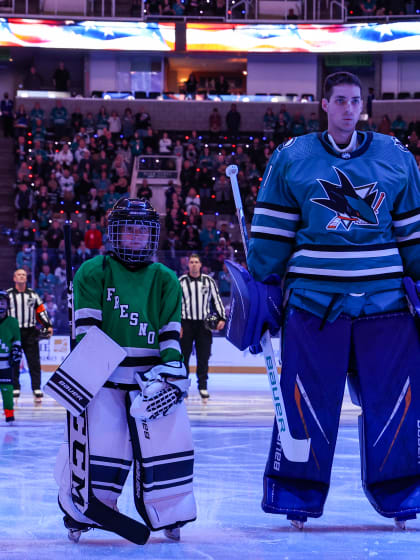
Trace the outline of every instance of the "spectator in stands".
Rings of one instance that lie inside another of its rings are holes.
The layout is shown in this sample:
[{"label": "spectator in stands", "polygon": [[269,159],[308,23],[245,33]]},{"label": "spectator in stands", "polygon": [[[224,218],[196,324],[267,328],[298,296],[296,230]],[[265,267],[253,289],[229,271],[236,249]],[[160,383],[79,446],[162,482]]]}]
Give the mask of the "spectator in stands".
[{"label": "spectator in stands", "polygon": [[223,262],[223,269],[218,272],[217,278],[217,282],[219,290],[220,296],[223,298],[229,298],[231,290],[231,278],[227,268]]},{"label": "spectator in stands", "polygon": [[144,149],[146,152],[149,147],[151,148],[151,153],[153,154],[157,154],[158,152],[158,141],[157,137],[152,128],[153,127],[148,127],[146,133],[143,137],[143,143]]},{"label": "spectator in stands", "polygon": [[314,132],[318,132],[320,129],[320,124],[315,112],[310,113],[310,118],[309,118],[307,123],[306,130],[308,133]]},{"label": "spectator in stands", "polygon": [[75,182],[73,177],[70,173],[70,169],[65,166],[61,175],[58,180],[60,191],[60,197],[66,202],[71,202],[74,198],[74,192]]},{"label": "spectator in stands", "polygon": [[80,245],[81,241],[85,240],[84,239],[84,234],[83,232],[80,228],[78,221],[74,220],[72,220],[71,225],[71,244],[77,249]]},{"label": "spectator in stands", "polygon": [[57,277],[52,273],[49,264],[44,264],[38,278],[38,287],[37,291],[40,296],[44,299],[45,294],[50,294],[54,293],[55,288],[58,283]]},{"label": "spectator in stands", "polygon": [[[95,221],[91,221],[89,229],[86,230],[84,240],[85,247],[91,251],[92,255],[97,254],[102,244],[102,233],[97,228],[97,224]],[[83,245],[80,244],[79,248]]]},{"label": "spectator in stands", "polygon": [[188,144],[185,151],[185,158],[191,161],[191,163],[194,167],[196,165],[198,157],[197,151],[193,143],[188,143]]},{"label": "spectator in stands", "polygon": [[401,115],[397,115],[396,119],[392,122],[391,129],[391,130],[394,134],[401,142],[405,143],[406,140],[407,130],[408,129],[407,124],[404,120]]},{"label": "spectator in stands", "polygon": [[96,128],[98,136],[101,136],[104,132],[105,129],[107,129],[109,120],[109,116],[104,105],[102,105],[97,115],[96,116]]},{"label": "spectator in stands", "polygon": [[130,145],[131,153],[133,158],[143,153],[144,149],[142,138],[140,135],[139,131],[134,132],[134,136],[130,141]]},{"label": "spectator in stands", "polygon": [[145,136],[149,127],[151,127],[151,119],[150,114],[146,111],[144,107],[142,106],[139,111],[135,116],[135,128],[139,135],[141,137]]},{"label": "spectator in stands", "polygon": [[180,241],[179,237],[174,230],[170,230],[165,240],[162,245],[162,249],[164,253],[164,263],[178,274],[179,274],[180,268],[178,253],[182,248],[182,245]]},{"label": "spectator in stands", "polygon": [[272,108],[268,107],[265,112],[263,118],[263,130],[264,134],[271,138],[273,135],[277,125],[277,117],[273,112]]},{"label": "spectator in stands", "polygon": [[180,175],[180,179],[183,193],[187,193],[191,187],[194,187],[195,185],[196,170],[194,165],[192,165],[191,160],[185,159],[182,165],[182,169]]},{"label": "spectator in stands", "polygon": [[135,129],[135,120],[131,108],[127,107],[124,111],[121,121],[122,128],[121,131],[124,137],[128,140],[134,135]]},{"label": "spectator in stands", "polygon": [[191,187],[189,190],[187,195],[185,199],[185,208],[187,213],[190,214],[191,212],[192,207],[196,207],[199,211],[200,209],[200,197],[194,187]]},{"label": "spectator in stands", "polygon": [[183,249],[190,252],[196,252],[201,250],[201,243],[199,235],[198,229],[192,225],[185,225],[181,233],[180,239],[181,243]]},{"label": "spectator in stands", "polygon": [[[192,72],[191,72],[185,84],[186,99],[195,99],[196,94],[198,85],[198,81],[194,73]],[[175,10],[176,15],[180,15],[181,14],[176,13],[176,7]]]},{"label": "spectator in stands", "polygon": [[386,114],[382,116],[382,117],[378,127],[378,132],[384,134],[389,135],[391,131],[391,122],[387,114]]},{"label": "spectator in stands", "polygon": [[175,16],[183,16],[185,11],[185,7],[181,0],[174,0],[176,1],[172,4],[172,8]]},{"label": "spectator in stands", "polygon": [[116,202],[121,198],[120,194],[116,192],[115,184],[110,184],[107,191],[104,195],[102,200],[103,206],[104,211],[106,212],[113,207]]},{"label": "spectator in stands", "polygon": [[164,154],[170,154],[172,150],[172,141],[167,131],[164,131],[159,141],[159,153]]},{"label": "spectator in stands", "polygon": [[231,163],[235,164],[237,165],[239,169],[244,171],[246,170],[249,163],[249,156],[245,153],[242,145],[238,145],[234,154],[231,159]]},{"label": "spectator in stands", "polygon": [[61,163],[60,164],[60,165],[64,165],[69,167],[73,161],[74,158],[69,146],[66,142],[62,145],[62,146],[61,150],[55,155],[55,162]]},{"label": "spectator in stands", "polygon": [[19,166],[21,162],[25,160],[27,155],[27,149],[25,136],[21,135],[20,134],[17,138],[17,145],[15,151],[15,161],[17,166]]},{"label": "spectator in stands", "polygon": [[18,229],[16,239],[17,249],[21,249],[24,243],[32,244],[35,240],[35,232],[30,220],[31,219],[25,218],[22,221],[22,225]]},{"label": "spectator in stands", "polygon": [[180,235],[182,228],[182,220],[180,214],[179,208],[174,207],[168,210],[165,219],[165,226],[167,231],[173,230],[178,235]]},{"label": "spectator in stands", "polygon": [[302,113],[300,112],[296,112],[293,117],[291,125],[291,135],[294,137],[303,135],[306,131],[306,126],[305,119]]},{"label": "spectator in stands", "polygon": [[53,126],[55,138],[59,140],[63,138],[66,135],[67,129],[68,114],[67,110],[63,105],[61,100],[57,99],[54,107],[50,113],[50,118]]},{"label": "spectator in stands", "polygon": [[150,201],[152,197],[153,194],[151,189],[146,178],[142,179],[142,183],[139,187],[137,191],[137,197],[146,199]]},{"label": "spectator in stands", "polygon": [[182,158],[183,160],[184,150],[181,139],[179,138],[178,138],[175,140],[175,144],[172,151],[173,155],[177,157],[179,162]]},{"label": "spectator in stands", "polygon": [[219,234],[216,228],[216,223],[214,219],[208,219],[205,227],[200,233],[200,238],[203,248],[215,249],[219,238]]},{"label": "spectator in stands", "polygon": [[48,243],[48,248],[53,249],[58,249],[61,241],[64,239],[63,229],[62,231],[59,220],[53,220],[51,225],[45,236],[45,238]]},{"label": "spectator in stands", "polygon": [[117,181],[114,183],[115,187],[115,192],[119,195],[119,199],[122,195],[126,196],[128,195],[128,190],[129,186],[128,181],[126,177],[119,177]]},{"label": "spectator in stands", "polygon": [[62,286],[66,285],[66,279],[67,281],[66,272],[66,261],[65,259],[61,259],[58,266],[54,269],[54,274],[57,279],[57,284]]},{"label": "spectator in stands", "polygon": [[42,77],[38,72],[34,64],[30,66],[28,74],[25,77],[23,81],[23,86],[25,90],[29,90],[36,91],[42,90],[43,88],[44,81]]},{"label": "spectator in stands", "polygon": [[21,220],[25,218],[30,219],[32,215],[33,195],[31,190],[26,183],[22,182],[17,185],[17,192],[15,198],[14,204],[17,211],[17,219]]},{"label": "spectator in stands", "polygon": [[293,8],[289,8],[287,15],[287,19],[290,20],[297,20],[298,18],[297,14],[295,14],[295,12]]},{"label": "spectator in stands", "polygon": [[121,119],[116,111],[112,111],[109,120],[108,125],[109,123],[109,130],[111,134],[113,143],[116,144],[116,143],[119,138],[121,133],[122,127]]},{"label": "spectator in stands", "polygon": [[93,135],[95,132],[96,128],[96,124],[95,119],[92,113],[93,112],[88,112],[85,117],[84,115],[83,122],[83,126],[86,131],[87,135]]},{"label": "spectator in stands", "polygon": [[1,99],[0,109],[1,117],[2,115],[3,131],[4,137],[14,137],[14,104],[13,100],[9,98],[8,92],[5,92],[2,101]]},{"label": "spectator in stands", "polygon": [[215,82],[215,86],[216,94],[219,95],[225,95],[229,94],[229,85],[223,74],[220,74],[216,80]]},{"label": "spectator in stands", "polygon": [[92,253],[91,253],[90,249],[87,248],[85,242],[83,241],[82,240],[76,252],[78,256],[79,263],[81,264],[92,257]]},{"label": "spectator in stands", "polygon": [[131,165],[132,157],[131,149],[128,141],[127,138],[123,138],[120,145],[119,146],[117,151],[117,155],[121,155],[129,170],[130,170]]},{"label": "spectator in stands", "polygon": [[230,109],[226,115],[226,119],[227,133],[231,137],[232,141],[236,140],[238,136],[241,122],[241,116],[237,108],[236,103],[232,103]]},{"label": "spectator in stands", "polygon": [[[100,221],[101,217],[104,213],[102,202],[98,195],[97,190],[93,185],[89,192],[86,205],[86,216],[88,220],[96,220],[96,223]],[[86,245],[91,248],[88,244]],[[86,236],[85,239],[86,242]]]},{"label": "spectator in stands", "polygon": [[23,243],[21,250],[17,252],[16,259],[16,268],[23,268],[26,270],[32,271],[33,265],[33,258],[31,246],[27,243]]},{"label": "spectator in stands", "polygon": [[252,185],[249,193],[246,197],[244,202],[244,206],[245,214],[249,221],[252,219],[257,200],[258,192],[258,188],[254,185]]},{"label": "spectator in stands", "polygon": [[52,210],[50,209],[46,200],[43,200],[40,207],[38,209],[36,215],[37,220],[40,231],[47,231],[49,227],[52,220]]},{"label": "spectator in stands", "polygon": [[122,176],[128,176],[128,167],[126,162],[122,156],[121,154],[117,154],[111,166],[111,175],[114,180]]},{"label": "spectator in stands", "polygon": [[223,270],[224,262],[226,259],[233,260],[234,256],[234,252],[229,240],[228,242],[224,237],[220,237],[215,251],[215,258],[216,272]]},{"label": "spectator in stands", "polygon": [[30,112],[29,116],[30,122],[30,126],[33,128],[35,125],[37,119],[41,119],[41,120],[44,125],[45,119],[45,112],[41,107],[39,102],[34,102],[34,106]]},{"label": "spectator in stands", "polygon": [[20,135],[25,134],[28,128],[29,122],[28,116],[24,105],[21,104],[16,112],[14,125],[15,129],[15,137]]},{"label": "spectator in stands", "polygon": [[60,61],[58,65],[53,74],[53,84],[56,91],[70,91],[70,72],[66,69],[63,61]]},{"label": "spectator in stands", "polygon": [[217,107],[214,107],[209,117],[209,127],[210,135],[212,140],[217,140],[222,128],[222,118],[220,112],[219,112]]},{"label": "spectator in stands", "polygon": [[[79,133],[83,127],[83,115],[81,112],[79,107],[76,107],[74,111],[71,115],[70,123],[71,123],[72,130],[73,134]],[[86,140],[88,140],[88,136],[85,131],[84,129],[83,132],[84,136],[81,137],[85,139]]]}]

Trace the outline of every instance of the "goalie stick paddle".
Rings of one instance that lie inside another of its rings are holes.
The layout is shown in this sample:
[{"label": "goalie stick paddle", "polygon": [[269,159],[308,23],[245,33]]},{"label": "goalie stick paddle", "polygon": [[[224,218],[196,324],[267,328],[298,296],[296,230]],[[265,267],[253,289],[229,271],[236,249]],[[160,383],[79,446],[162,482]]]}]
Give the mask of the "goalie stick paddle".
[{"label": "goalie stick paddle", "polygon": [[[88,480],[85,481],[88,488],[88,507],[83,513],[88,517],[102,526],[103,529],[117,534],[131,542],[140,545],[144,545],[147,541],[150,535],[150,531],[147,526],[107,506],[95,497],[92,491],[90,483],[89,475],[85,470]],[[70,224],[68,221],[64,226],[64,233],[66,264],[66,271],[68,302],[68,308],[70,331],[70,347],[72,351],[76,344],[73,292],[73,274],[71,252],[71,229]],[[74,417],[67,411],[67,421],[69,427]],[[86,429],[86,444],[88,448],[88,432]],[[72,464],[71,457],[69,461],[70,467]]]},{"label": "goalie stick paddle", "polygon": [[[270,334],[268,330],[262,334],[260,342],[263,351],[264,359],[271,391],[275,414],[281,445],[286,459],[292,462],[307,462],[309,458],[311,439],[295,439],[291,434],[288,423],[284,401],[280,385],[280,379],[277,368]],[[226,170],[226,175],[230,179],[239,222],[242,240],[244,248],[246,256],[248,252],[249,241],[237,177],[238,169],[237,165],[229,165]],[[281,337],[280,339],[280,365],[281,363]]]}]

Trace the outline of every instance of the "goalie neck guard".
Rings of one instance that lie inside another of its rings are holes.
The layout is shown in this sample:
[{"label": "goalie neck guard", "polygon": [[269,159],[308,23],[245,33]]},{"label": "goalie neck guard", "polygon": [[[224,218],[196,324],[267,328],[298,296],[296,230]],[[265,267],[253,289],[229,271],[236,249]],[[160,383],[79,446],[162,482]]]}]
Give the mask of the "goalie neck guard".
[{"label": "goalie neck guard", "polygon": [[113,250],[118,259],[125,264],[129,265],[133,265],[150,262],[158,249],[160,230],[159,215],[148,201],[144,199],[138,199],[122,198],[116,202],[108,217],[108,233],[110,242]]}]

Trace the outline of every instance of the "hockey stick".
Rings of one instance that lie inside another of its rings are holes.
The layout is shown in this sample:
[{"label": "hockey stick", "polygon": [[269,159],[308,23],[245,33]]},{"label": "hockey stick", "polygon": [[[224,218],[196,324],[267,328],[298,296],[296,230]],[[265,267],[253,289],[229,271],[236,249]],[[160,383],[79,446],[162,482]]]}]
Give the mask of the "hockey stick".
[{"label": "hockey stick", "polygon": [[[282,448],[286,459],[292,462],[307,462],[309,458],[311,439],[296,439],[292,436],[289,428],[283,396],[281,391],[279,374],[276,365],[276,360],[274,355],[270,333],[266,329],[261,338],[260,343],[262,348],[272,396],[279,435]],[[235,165],[229,165],[226,170],[226,174],[230,179],[235,202],[237,215],[240,227],[242,240],[246,256],[248,252],[249,242],[243,208],[237,179],[238,167]],[[281,337],[280,339],[280,366],[281,364]]]},{"label": "hockey stick", "polygon": [[[84,501],[78,488],[87,488],[87,506],[82,513],[100,525],[105,530],[113,532],[138,545],[145,545],[150,535],[150,531],[147,526],[107,506],[95,497],[91,488],[88,466],[84,468],[80,464],[76,485],[76,492],[82,502]],[[68,307],[70,330],[70,346],[72,350],[76,345],[74,312],[73,291],[73,274],[71,254],[71,234],[70,223],[65,223],[64,230]],[[87,423],[87,415],[85,410],[77,419],[67,412],[67,418],[70,443],[71,439],[70,434],[72,424],[78,426],[80,418],[84,425],[74,442],[77,448],[76,457],[83,451],[88,453],[89,445]],[[73,491],[74,483],[71,456],[69,460]],[[83,464],[89,461],[82,461]],[[84,479],[79,475],[83,475]]]}]

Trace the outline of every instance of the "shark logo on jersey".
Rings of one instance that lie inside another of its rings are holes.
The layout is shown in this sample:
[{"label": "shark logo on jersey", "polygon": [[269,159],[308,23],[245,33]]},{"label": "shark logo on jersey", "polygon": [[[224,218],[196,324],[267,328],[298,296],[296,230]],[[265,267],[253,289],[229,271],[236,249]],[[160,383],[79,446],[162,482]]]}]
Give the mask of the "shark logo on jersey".
[{"label": "shark logo on jersey", "polygon": [[312,198],[311,202],[318,204],[332,211],[335,215],[329,222],[326,227],[327,230],[337,230],[340,225],[347,231],[353,226],[374,226],[378,225],[378,211],[385,198],[385,192],[379,192],[376,188],[377,182],[367,184],[359,186],[354,186],[349,178],[344,172],[334,166],[333,168],[339,180],[338,184],[322,179],[317,179],[323,188],[328,198]]}]

